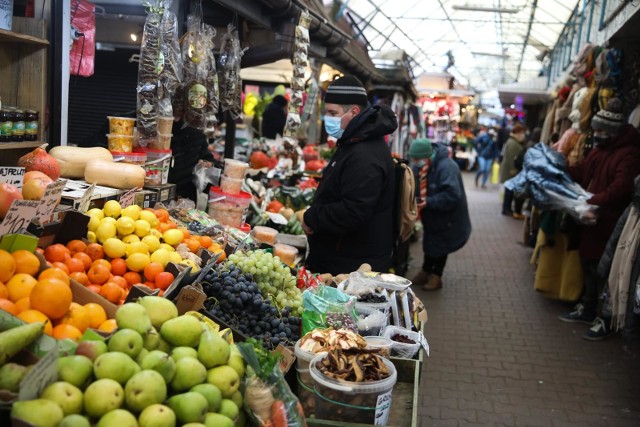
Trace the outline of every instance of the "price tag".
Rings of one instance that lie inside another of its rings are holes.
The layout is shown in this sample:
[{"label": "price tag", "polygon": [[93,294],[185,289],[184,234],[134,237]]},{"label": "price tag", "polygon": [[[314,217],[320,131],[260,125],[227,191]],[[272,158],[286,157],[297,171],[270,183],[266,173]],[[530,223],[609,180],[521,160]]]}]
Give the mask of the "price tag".
[{"label": "price tag", "polygon": [[420,333],[419,331],[419,342],[420,344],[424,349],[427,355],[428,357],[429,355],[430,348],[426,338],[421,331]]},{"label": "price tag", "polygon": [[279,225],[286,225],[288,224],[288,220],[282,215],[278,213],[266,212],[272,222]]},{"label": "price tag", "polygon": [[90,204],[96,184],[94,183],[87,189],[80,200],[79,199],[77,210],[82,213],[86,213],[90,205]]},{"label": "price tag", "polygon": [[138,187],[134,187],[134,188],[128,191],[121,196],[119,202],[122,208],[124,208],[134,204],[135,200],[135,196],[137,192],[138,192],[140,188]]},{"label": "price tag", "polygon": [[388,392],[378,395],[376,406],[375,417],[374,425],[379,425],[384,426],[388,424],[392,397],[392,391],[388,391]]},{"label": "price tag", "polygon": [[0,167],[0,183],[7,183],[21,189],[23,185],[23,180],[25,172],[25,168],[21,167]]},{"label": "price tag", "polygon": [[14,200],[5,217],[0,227],[0,235],[19,233],[27,228],[32,219],[35,215],[40,205],[40,201],[22,200]]},{"label": "price tag", "polygon": [[65,187],[67,180],[57,180],[48,185],[42,198],[40,201],[40,205],[34,217],[42,224],[49,221],[55,209],[59,203],[61,198],[61,194]]}]

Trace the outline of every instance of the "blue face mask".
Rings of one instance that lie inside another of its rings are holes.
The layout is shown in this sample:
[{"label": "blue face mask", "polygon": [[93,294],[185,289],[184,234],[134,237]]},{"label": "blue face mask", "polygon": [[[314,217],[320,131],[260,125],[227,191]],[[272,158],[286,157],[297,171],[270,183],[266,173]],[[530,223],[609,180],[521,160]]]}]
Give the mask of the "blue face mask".
[{"label": "blue face mask", "polygon": [[328,135],[337,139],[339,139],[343,135],[344,129],[341,128],[341,122],[342,116],[336,117],[325,115],[324,118],[324,123],[325,129]]}]

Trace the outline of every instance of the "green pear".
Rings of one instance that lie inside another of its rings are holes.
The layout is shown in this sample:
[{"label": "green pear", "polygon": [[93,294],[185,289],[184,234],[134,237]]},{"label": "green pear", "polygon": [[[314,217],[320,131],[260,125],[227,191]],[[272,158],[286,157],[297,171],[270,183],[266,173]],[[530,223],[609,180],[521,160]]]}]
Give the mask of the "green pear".
[{"label": "green pear", "polygon": [[234,369],[238,374],[240,378],[243,378],[245,374],[245,364],[244,359],[240,353],[233,353],[233,351],[230,355],[228,360],[226,364]]},{"label": "green pear", "polygon": [[203,422],[206,414],[207,413],[208,403],[205,397],[198,393],[191,392],[175,395],[168,399],[167,404],[174,412],[178,421],[182,424],[192,422]]},{"label": "green pear", "polygon": [[160,404],[154,404],[145,408],[140,415],[138,419],[139,427],[175,427],[176,423],[176,417],[173,411],[167,406]]},{"label": "green pear", "polygon": [[173,380],[176,372],[176,364],[173,358],[166,353],[159,350],[153,350],[143,359],[140,365],[141,369],[151,369],[161,374],[167,384]]},{"label": "green pear", "polygon": [[141,363],[146,357],[149,353],[150,351],[145,348],[142,348],[140,352],[136,358],[135,357],[135,362],[139,365],[141,365]]},{"label": "green pear", "polygon": [[196,349],[189,347],[179,346],[181,347],[175,347],[171,352],[171,356],[176,362],[180,359],[184,357],[187,357],[198,358],[198,353]]},{"label": "green pear", "polygon": [[110,411],[102,416],[96,425],[96,427],[138,427],[138,423],[136,417],[128,411],[121,409],[115,409]]},{"label": "green pear", "polygon": [[94,374],[97,379],[112,379],[124,385],[132,375],[139,371],[139,367],[129,355],[121,352],[110,352],[102,355],[97,358],[94,364]]},{"label": "green pear", "polygon": [[145,308],[141,305],[136,303],[126,303],[119,307],[115,315],[115,319],[119,330],[120,329],[133,329],[141,335],[143,335],[151,329],[152,325]]},{"label": "green pear", "polygon": [[239,413],[239,407],[232,400],[228,399],[222,399],[221,406],[219,413],[225,416],[234,421],[237,417]]},{"label": "green pear", "polygon": [[121,385],[114,380],[105,378],[97,380],[88,386],[84,394],[84,403],[85,413],[91,417],[96,418],[101,417],[111,411],[120,408],[124,401],[124,391]]},{"label": "green pear", "polygon": [[139,333],[132,329],[118,329],[110,338],[108,342],[108,348],[109,352],[121,352],[127,354],[134,360],[143,348],[143,338]]},{"label": "green pear", "polygon": [[156,349],[162,351],[166,353],[170,353],[172,349],[172,348],[171,344],[159,335],[159,339],[158,344]]},{"label": "green pear", "polygon": [[108,350],[107,344],[103,341],[98,341],[88,340],[86,341],[81,341],[76,349],[75,354],[78,355],[82,355],[87,357],[93,362],[96,358],[102,354],[106,353]]},{"label": "green pear", "polygon": [[160,342],[161,337],[155,328],[151,328],[143,337],[143,347],[150,351],[158,349]]},{"label": "green pear", "polygon": [[6,390],[15,393],[19,391],[21,382],[24,378],[29,370],[29,368],[15,363],[8,363],[0,368],[0,390]]},{"label": "green pear", "polygon": [[198,358],[200,361],[207,369],[226,364],[230,354],[229,344],[213,330],[205,330],[201,336],[198,348]]},{"label": "green pear", "polygon": [[163,324],[167,321],[178,317],[178,310],[174,303],[167,299],[162,297],[152,296],[144,296],[137,302],[143,306],[144,306],[153,326],[157,329],[160,329]]},{"label": "green pear", "polygon": [[17,401],[13,403],[11,411],[11,417],[19,419],[27,423],[40,427],[57,427],[64,417],[63,410],[55,403],[46,399],[34,399],[36,400],[24,401]]},{"label": "green pear", "polygon": [[65,381],[81,389],[84,389],[93,374],[93,363],[91,359],[82,355],[72,355],[59,358],[57,363],[58,369],[58,380]]},{"label": "green pear", "polygon": [[166,399],[167,393],[167,389],[166,384],[162,376],[157,372],[153,370],[143,370],[132,376],[127,382],[125,386],[125,401],[128,408],[135,412],[140,412],[148,406],[160,403]]},{"label": "green pear", "polygon": [[183,424],[182,427],[206,427],[205,424],[195,422],[197,423],[191,423]]},{"label": "green pear", "polygon": [[190,357],[185,357],[180,359],[176,363],[176,372],[171,384],[172,389],[179,392],[188,390],[196,385],[204,382],[207,378],[207,370],[197,359]]},{"label": "green pear", "polygon": [[203,327],[199,320],[192,316],[188,315],[183,315],[176,318],[168,320],[162,324],[160,331],[161,336],[173,346],[185,346],[194,348],[198,346],[203,329]]},{"label": "green pear", "polygon": [[238,408],[242,408],[243,406],[243,396],[240,390],[237,390],[235,393],[234,392],[230,398],[230,400],[231,400],[235,403]]},{"label": "green pear", "polygon": [[222,393],[217,387],[212,384],[205,383],[194,386],[190,391],[199,393],[203,395],[207,400],[209,405],[208,408],[208,412],[217,412],[220,410],[222,398]]},{"label": "green pear", "polygon": [[85,417],[81,415],[76,414],[72,414],[63,418],[63,419],[58,425],[58,427],[91,427],[89,420]]},{"label": "green pear", "polygon": [[81,414],[83,409],[83,394],[81,390],[68,382],[60,381],[51,384],[44,389],[40,397],[44,399],[50,400],[59,405],[62,409],[65,416],[73,414]]},{"label": "green pear", "polygon": [[240,379],[237,372],[232,368],[226,365],[224,365],[209,369],[207,376],[207,382],[216,386],[220,389],[224,398],[230,398],[238,389],[240,385]]},{"label": "green pear", "polygon": [[217,413],[207,413],[205,419],[205,427],[234,427],[234,421],[224,415]]},{"label": "green pear", "polygon": [[234,426],[237,427],[245,427],[245,426],[247,423],[245,412],[242,410],[241,409],[234,423]]}]

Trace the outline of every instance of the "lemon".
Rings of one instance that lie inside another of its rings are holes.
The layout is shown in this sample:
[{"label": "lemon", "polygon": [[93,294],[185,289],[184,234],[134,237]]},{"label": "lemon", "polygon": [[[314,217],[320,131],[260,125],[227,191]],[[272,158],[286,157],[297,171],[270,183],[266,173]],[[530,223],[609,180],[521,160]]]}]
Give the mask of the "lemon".
[{"label": "lemon", "polygon": [[105,216],[103,211],[101,210],[103,209],[94,208],[92,209],[91,209],[86,213],[91,217],[96,217],[100,220],[104,218]]},{"label": "lemon", "polygon": [[183,241],[184,237],[184,235],[182,231],[175,229],[169,229],[171,230],[167,230],[163,235],[163,238],[164,242],[168,244],[173,246],[177,245]]},{"label": "lemon", "polygon": [[159,239],[163,238],[162,237],[162,233],[158,230],[154,228],[155,229],[151,229],[150,234],[150,235],[155,237]]},{"label": "lemon", "polygon": [[129,244],[140,242],[140,238],[136,235],[135,234],[131,234],[126,236],[125,236],[121,239],[124,243]]},{"label": "lemon", "polygon": [[182,257],[176,252],[175,251],[173,252],[169,252],[171,262],[175,263],[179,263],[182,261]]},{"label": "lemon", "polygon": [[137,272],[142,271],[151,262],[149,256],[145,254],[139,253],[132,253],[126,260],[126,264],[129,270]]},{"label": "lemon", "polygon": [[103,208],[104,215],[110,217],[117,218],[120,216],[122,208],[119,202],[115,200],[111,200],[106,202]]},{"label": "lemon", "polygon": [[188,266],[192,268],[192,272],[199,270],[199,268],[195,263],[193,260],[188,259],[184,259],[177,264],[179,264]]},{"label": "lemon", "polygon": [[116,227],[119,233],[125,236],[134,233],[136,227],[135,222],[131,217],[121,216],[116,222]]},{"label": "lemon", "polygon": [[116,238],[110,238],[103,242],[103,249],[105,254],[110,258],[119,258],[123,257],[126,253],[127,244]]},{"label": "lemon", "polygon": [[161,243],[160,245],[160,249],[165,249],[171,252],[175,251],[175,249],[170,245],[166,243]]},{"label": "lemon", "polygon": [[121,216],[126,217],[128,217],[134,220],[134,221],[139,219],[141,210],[140,206],[136,205],[130,205],[122,210],[121,215]]},{"label": "lemon", "polygon": [[100,218],[97,216],[90,216],[90,219],[87,227],[89,231],[91,231],[95,232],[100,224],[101,224]]},{"label": "lemon", "polygon": [[103,223],[97,228],[96,233],[97,240],[101,243],[104,243],[107,239],[116,237],[116,226],[111,223]]},{"label": "lemon", "polygon": [[140,219],[146,221],[152,226],[150,227],[154,227],[158,224],[158,220],[154,213],[149,211],[144,210],[140,212]]},{"label": "lemon", "polygon": [[171,252],[165,249],[162,248],[158,249],[150,255],[151,262],[157,262],[161,264],[164,268],[171,260]]},{"label": "lemon", "polygon": [[97,241],[97,237],[94,231],[88,231],[87,236],[87,240],[92,243],[96,243]]},{"label": "lemon", "polygon": [[144,237],[143,237],[141,241],[143,243],[147,245],[149,252],[155,252],[160,246],[160,242],[158,238],[152,235],[148,235]]},{"label": "lemon", "polygon": [[126,255],[129,256],[135,253],[139,253],[148,255],[149,251],[147,245],[141,242],[135,242],[128,245],[127,244],[126,251]]},{"label": "lemon", "polygon": [[139,237],[141,238],[148,235],[150,233],[151,227],[150,223],[145,220],[139,220],[135,221],[135,234]]},{"label": "lemon", "polygon": [[110,223],[115,225],[116,223],[116,219],[111,217],[104,217],[100,222],[101,224],[106,223]]}]

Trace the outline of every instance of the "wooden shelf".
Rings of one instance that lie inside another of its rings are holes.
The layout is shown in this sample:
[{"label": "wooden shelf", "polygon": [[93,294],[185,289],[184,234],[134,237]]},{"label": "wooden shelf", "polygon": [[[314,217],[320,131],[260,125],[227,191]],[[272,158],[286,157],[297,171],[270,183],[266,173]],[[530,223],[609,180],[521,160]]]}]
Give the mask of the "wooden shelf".
[{"label": "wooden shelf", "polygon": [[0,141],[0,150],[5,149],[22,149],[35,148],[40,146],[44,144],[46,144],[46,142],[38,141],[26,141],[24,142],[19,142],[1,143]]},{"label": "wooden shelf", "polygon": [[49,41],[45,39],[40,38],[28,35],[2,29],[0,29],[0,42],[9,42],[20,43],[35,44],[45,46],[49,45]]}]

